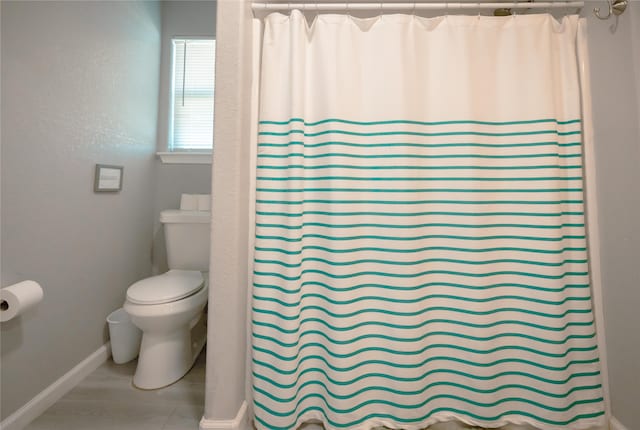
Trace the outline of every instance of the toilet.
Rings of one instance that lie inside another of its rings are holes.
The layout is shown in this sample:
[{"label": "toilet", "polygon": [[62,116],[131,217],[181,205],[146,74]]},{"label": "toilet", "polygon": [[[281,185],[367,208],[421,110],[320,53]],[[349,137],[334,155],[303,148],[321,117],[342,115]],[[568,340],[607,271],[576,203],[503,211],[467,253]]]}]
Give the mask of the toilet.
[{"label": "toilet", "polygon": [[183,194],[181,209],[162,211],[159,217],[164,229],[169,271],[163,274],[140,280],[128,288],[124,308],[133,322],[143,332],[137,366],[133,380],[134,387],[150,390],[168,386],[183,377],[190,369],[206,342],[206,316],[203,312],[208,300],[208,275],[211,213],[183,204],[187,200]]}]

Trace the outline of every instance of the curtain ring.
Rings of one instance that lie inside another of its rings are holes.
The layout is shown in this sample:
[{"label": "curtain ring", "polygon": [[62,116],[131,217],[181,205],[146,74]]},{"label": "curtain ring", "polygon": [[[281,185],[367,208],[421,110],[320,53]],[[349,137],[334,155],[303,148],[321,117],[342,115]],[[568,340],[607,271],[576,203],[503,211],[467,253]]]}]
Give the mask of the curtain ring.
[{"label": "curtain ring", "polygon": [[415,18],[416,14],[416,8],[417,6],[415,0],[413,4],[412,14]]},{"label": "curtain ring", "polygon": [[347,1],[346,6],[346,12],[348,17],[351,17],[350,10],[350,5]]},{"label": "curtain ring", "polygon": [[600,9],[599,7],[595,8],[594,9],[593,11],[596,17],[602,20],[605,20],[609,18],[613,13],[613,5],[611,0],[607,0],[608,4],[608,14],[604,16],[600,14]]}]

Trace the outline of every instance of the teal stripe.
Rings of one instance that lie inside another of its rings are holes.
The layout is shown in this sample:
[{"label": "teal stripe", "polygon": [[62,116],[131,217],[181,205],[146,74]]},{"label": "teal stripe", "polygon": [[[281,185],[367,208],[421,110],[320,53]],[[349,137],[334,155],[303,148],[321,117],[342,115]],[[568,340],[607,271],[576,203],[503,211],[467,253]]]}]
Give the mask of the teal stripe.
[{"label": "teal stripe", "polygon": [[347,169],[376,170],[457,170],[461,169],[468,170],[521,170],[544,169],[581,169],[583,165],[535,165],[513,166],[419,166],[405,165],[401,166],[395,165],[386,166],[358,165],[333,164],[323,165],[303,165],[299,164],[281,165],[270,165],[258,164],[257,169],[294,169],[296,168],[308,170],[323,169],[334,169],[338,168]]},{"label": "teal stripe", "polygon": [[444,223],[399,224],[364,223],[350,224],[333,224],[317,222],[304,222],[297,225],[276,224],[268,223],[256,223],[256,227],[267,228],[279,228],[289,230],[300,230],[307,227],[342,228],[362,228],[366,227],[373,228],[398,229],[416,229],[428,227],[463,228],[469,229],[504,228],[554,229],[555,230],[574,227],[584,227],[584,223],[565,223],[553,225],[525,224],[498,223],[494,224],[466,224]]},{"label": "teal stripe", "polygon": [[587,251],[586,247],[564,247],[560,249],[548,250],[528,248],[506,247],[481,248],[477,249],[462,248],[443,246],[439,246],[415,248],[408,248],[396,249],[376,247],[364,247],[341,249],[337,249],[320,246],[306,245],[294,250],[287,250],[280,248],[273,248],[256,246],[254,249],[260,252],[275,252],[288,255],[299,255],[304,251],[316,250],[331,253],[346,253],[365,252],[369,251],[376,252],[401,253],[418,253],[428,251],[446,251],[461,252],[478,253],[508,251],[513,252],[524,252],[548,254],[560,254],[571,251],[582,252]]},{"label": "teal stripe", "polygon": [[393,324],[377,320],[365,321],[348,326],[341,327],[335,326],[320,318],[302,318],[293,329],[286,329],[278,324],[272,324],[267,322],[252,320],[253,326],[267,327],[278,331],[284,334],[294,334],[298,333],[303,325],[310,323],[314,323],[323,325],[333,331],[350,331],[367,326],[382,327],[394,329],[411,330],[422,329],[428,325],[438,323],[455,325],[475,329],[484,329],[496,327],[503,325],[511,325],[522,326],[552,332],[562,332],[571,327],[584,327],[593,328],[593,320],[589,321],[575,322],[567,322],[562,326],[554,327],[531,323],[520,320],[501,320],[485,324],[478,324],[466,322],[460,320],[444,319],[432,319],[424,320],[417,324]]},{"label": "teal stripe", "polygon": [[568,199],[539,201],[537,200],[478,200],[474,201],[460,200],[392,200],[350,200],[328,199],[307,199],[294,201],[282,200],[274,200],[256,199],[257,204],[278,204],[295,205],[309,203],[334,204],[380,204],[401,205],[424,204],[506,204],[525,205],[540,204],[544,205],[567,204],[583,204],[583,200],[572,200]]},{"label": "teal stripe", "polygon": [[424,132],[402,131],[357,132],[345,130],[337,129],[324,130],[316,132],[306,132],[300,129],[292,129],[282,132],[259,131],[258,136],[287,136],[297,134],[307,137],[313,137],[331,134],[339,134],[353,136],[369,137],[382,136],[422,136],[426,137],[447,136],[488,136],[493,137],[524,136],[553,134],[559,136],[580,135],[582,131],[570,131],[564,132],[553,129],[529,131],[511,132],[487,132],[465,131],[439,132]]},{"label": "teal stripe", "polygon": [[[580,404],[585,404],[601,402],[603,398],[577,400],[563,407],[554,407],[538,402],[520,397],[505,397],[490,403],[477,402],[468,398],[450,394],[439,394],[431,396],[417,404],[397,403],[382,399],[372,400],[366,400],[347,409],[337,409],[327,402],[323,394],[314,393],[306,394],[299,398],[295,394],[291,399],[283,398],[274,395],[254,385],[254,390],[259,393],[264,395],[274,401],[280,403],[289,403],[296,400],[295,408],[290,412],[278,413],[278,416],[287,416],[292,415],[302,402],[310,398],[320,398],[333,412],[342,414],[351,413],[370,404],[385,404],[396,408],[409,409],[417,409],[425,406],[434,400],[445,398],[464,402],[483,407],[493,407],[506,402],[516,402],[527,403],[542,409],[554,412],[564,412]],[[378,387],[378,390],[398,394],[398,392],[387,387]],[[424,391],[418,393],[424,395]]]},{"label": "teal stripe", "polygon": [[[342,292],[355,291],[365,288],[374,288],[392,291],[417,291],[425,288],[438,287],[450,287],[458,289],[481,290],[488,290],[498,288],[516,288],[536,291],[557,293],[565,291],[569,289],[589,289],[589,284],[566,284],[556,288],[541,287],[536,285],[513,283],[500,283],[475,286],[464,284],[445,282],[434,282],[424,283],[413,286],[402,286],[392,285],[388,283],[382,284],[368,283],[337,287],[322,282],[314,281],[303,281],[305,282],[293,284],[298,288],[290,289],[286,289],[280,286],[271,284],[265,284],[254,282],[254,287],[259,288],[272,288],[286,294],[299,294],[303,287],[321,287],[328,290],[336,292]],[[387,294],[389,291],[382,291],[381,294]]]},{"label": "teal stripe", "polygon": [[[252,372],[257,378],[270,382],[275,386],[282,389],[286,389],[293,388],[306,373],[318,373],[324,376],[330,382],[334,385],[348,386],[356,383],[362,380],[373,378],[387,379],[392,381],[413,383],[420,382],[434,374],[443,374],[459,376],[470,379],[483,381],[492,380],[507,376],[511,377],[516,376],[528,378],[551,385],[565,385],[570,381],[577,378],[592,378],[600,375],[599,371],[593,372],[589,372],[573,373],[562,380],[543,378],[537,375],[527,373],[518,371],[508,371],[502,372],[489,376],[481,376],[451,369],[440,369],[423,372],[418,376],[410,377],[403,377],[388,373],[378,373],[374,372],[364,373],[356,373],[357,376],[352,379],[340,380],[335,379],[322,368],[305,366],[305,369],[300,372],[296,369],[291,373],[269,363],[253,359],[252,361],[255,367],[262,367],[277,372],[275,373],[290,375],[296,374],[295,382],[291,384],[280,384],[254,371]],[[515,384],[496,386],[494,389],[482,390],[473,388],[468,385],[462,386],[480,392],[492,392],[495,390]],[[448,381],[442,381],[427,385],[427,386],[443,384],[456,384]],[[548,393],[549,397],[561,396],[559,395],[540,390],[543,393]],[[536,392],[536,388],[528,386],[521,386],[524,388]],[[320,382],[318,376],[313,380]],[[581,389],[579,385],[574,389]],[[587,386],[581,386],[587,389]]]},{"label": "teal stripe", "polygon": [[511,312],[532,315],[539,317],[555,319],[560,319],[572,314],[591,314],[591,308],[579,309],[569,309],[557,314],[548,313],[519,308],[510,307],[498,308],[482,311],[471,310],[444,306],[433,306],[415,311],[407,312],[394,311],[386,309],[373,308],[363,309],[351,312],[343,313],[333,312],[321,306],[309,305],[298,308],[298,313],[293,315],[284,315],[278,312],[254,307],[252,309],[255,314],[269,315],[285,321],[299,321],[304,312],[319,311],[329,316],[336,318],[349,318],[360,315],[369,313],[386,315],[398,317],[409,317],[422,316],[432,312],[443,311],[477,316],[492,315],[504,312]]},{"label": "teal stripe", "polygon": [[404,120],[365,121],[358,121],[335,118],[330,118],[312,122],[308,122],[301,118],[294,117],[284,121],[279,121],[263,120],[259,121],[259,125],[287,125],[296,122],[302,123],[306,126],[315,126],[327,123],[334,122],[353,125],[359,125],[363,126],[376,125],[405,124],[431,126],[440,125],[466,124],[504,126],[505,125],[519,125],[543,123],[551,122],[559,125],[580,124],[582,119],[574,119],[563,121],[557,119],[551,118],[527,120],[499,122],[491,121],[465,120],[460,120],[428,122],[424,121]]},{"label": "teal stripe", "polygon": [[[350,422],[344,423],[337,422],[327,417],[324,409],[318,406],[310,406],[301,411],[294,417],[293,421],[283,426],[278,426],[271,422],[266,421],[257,413],[254,418],[262,425],[271,430],[289,430],[296,427],[296,421],[300,418],[313,411],[319,411],[331,426],[341,428],[349,428],[375,418],[381,418],[401,423],[419,423],[440,412],[446,412],[466,416],[476,420],[491,422],[507,417],[514,416],[524,416],[542,422],[553,425],[561,425],[565,426],[579,420],[599,417],[605,415],[604,411],[576,415],[567,420],[554,420],[532,414],[528,412],[516,410],[510,410],[494,416],[483,416],[472,413],[468,411],[447,407],[434,408],[420,417],[410,418],[405,418],[386,413],[372,413]],[[254,399],[254,406],[267,412],[268,416],[272,415],[271,410]]]},{"label": "teal stripe", "polygon": [[[563,372],[573,365],[579,365],[594,364],[599,362],[598,358],[594,358],[585,360],[573,360],[566,362],[561,366],[551,366],[537,361],[533,361],[517,358],[504,358],[495,360],[487,363],[483,363],[461,359],[453,356],[432,356],[422,361],[422,365],[432,361],[445,361],[477,367],[482,367],[486,368],[507,363],[516,364],[514,363],[523,364],[551,371]],[[322,344],[317,344],[309,343],[304,345],[297,351],[296,355],[290,356],[283,356],[271,350],[254,345],[253,350],[273,357],[277,360],[281,361],[298,362],[300,357],[300,352],[307,348],[316,347],[322,349],[329,355],[336,358],[348,358],[358,354],[361,351],[373,351],[388,352],[391,356],[404,355],[420,355],[419,351],[411,352],[401,351],[376,347],[365,348],[348,354],[336,354]],[[411,364],[405,364],[380,360],[367,360],[359,363],[359,367],[365,364],[375,364],[392,368],[411,368],[422,367]],[[317,355],[304,355],[301,359],[310,358],[323,359],[324,357]],[[427,350],[430,346],[426,346],[421,349]]]},{"label": "teal stripe", "polygon": [[[507,376],[519,376],[552,385],[563,385],[575,378],[588,377],[596,377],[600,375],[599,371],[575,373],[571,374],[564,379],[558,380],[545,378],[536,374],[519,371],[505,371],[486,376],[477,375],[477,372],[468,373],[450,368],[441,368],[428,371],[417,377],[403,377],[395,376],[391,373],[365,373],[345,382],[345,384],[352,384],[367,378],[377,376],[404,382],[414,382],[422,380],[432,375],[441,374],[454,375],[481,381],[488,381]],[[351,375],[351,371],[370,365],[376,366],[380,365],[415,370],[436,359],[441,360],[447,360],[447,357],[430,357],[415,365],[403,365],[380,360],[367,360],[348,367],[337,367],[322,356],[313,355],[301,358],[296,364],[295,368],[288,370],[272,364],[252,358],[253,365],[263,367],[282,375],[291,375],[298,374],[298,378],[305,373],[316,370],[312,367],[307,367],[301,372],[297,374],[306,361],[315,360],[321,361],[327,367],[333,371],[343,375]],[[572,359],[572,361],[558,371],[565,372],[571,364],[586,364]],[[478,367],[478,363],[457,359],[451,360]],[[321,369],[316,369],[321,373],[327,374]],[[590,360],[590,364],[598,360]]]},{"label": "teal stripe", "polygon": [[[435,400],[444,399],[449,399],[471,404],[475,406],[487,408],[493,407],[508,402],[514,402],[523,403],[552,412],[565,412],[578,405],[585,404],[598,403],[603,401],[602,397],[591,399],[576,400],[563,407],[554,407],[538,402],[520,397],[507,397],[488,403],[475,401],[468,398],[450,394],[441,394],[433,395],[416,404],[402,403],[398,403],[384,399],[367,400],[346,409],[340,409],[335,407],[325,399],[324,394],[314,393],[310,393],[304,395],[297,400],[295,405],[291,411],[287,412],[275,412],[271,409],[275,416],[283,417],[293,415],[303,402],[308,399],[317,398],[321,400],[332,412],[339,414],[349,414],[354,412],[369,405],[376,404],[381,404],[400,409],[417,409],[422,408]],[[283,399],[257,387],[254,384],[254,390],[259,393],[264,395],[274,401],[280,403],[289,403],[290,401]],[[387,387],[380,387],[381,391],[391,392]]]},{"label": "teal stripe", "polygon": [[[299,384],[300,379],[299,375],[293,384],[282,384],[253,371],[252,374],[256,380],[260,380],[277,389],[286,390],[297,387],[295,395],[288,398],[282,398],[282,401],[291,402],[296,398],[305,387],[315,385],[322,387],[330,397],[343,400],[350,400],[355,397],[370,391],[374,391],[385,390],[398,395],[417,396],[423,394],[430,389],[443,386],[447,387],[451,387],[471,392],[475,394],[494,394],[504,390],[514,389],[531,392],[555,399],[564,399],[574,392],[590,390],[598,390],[602,388],[601,384],[580,386],[575,386],[562,393],[555,393],[525,385],[517,384],[505,384],[489,389],[480,389],[464,384],[447,381],[438,381],[430,383],[417,390],[397,390],[387,387],[373,385],[362,388],[351,393],[341,395],[332,391],[326,383],[319,379],[309,380]],[[325,378],[332,385],[344,386],[350,385],[338,380],[333,379],[321,369],[315,368],[314,370],[324,374]],[[380,374],[383,378],[398,382],[395,377]]]},{"label": "teal stripe", "polygon": [[330,157],[340,157],[362,159],[408,158],[415,159],[436,159],[459,158],[501,159],[543,158],[549,157],[568,158],[582,157],[581,153],[573,154],[562,154],[554,153],[507,155],[491,155],[469,154],[428,155],[385,154],[368,154],[334,153],[313,154],[297,153],[292,152],[287,154],[258,154],[258,159],[281,159],[297,157],[301,157],[307,159],[314,159]]},{"label": "teal stripe", "polygon": [[[420,349],[412,351],[407,351],[381,347],[364,347],[345,354],[339,354],[334,352],[327,346],[323,343],[317,342],[306,342],[300,345],[300,339],[290,343],[282,341],[273,337],[261,335],[253,333],[254,345],[256,339],[277,345],[281,348],[296,348],[294,356],[285,357],[274,352],[271,354],[280,359],[288,361],[296,360],[304,349],[309,348],[320,348],[333,357],[340,358],[349,358],[361,354],[370,352],[409,356],[414,355],[420,355],[432,349],[450,349],[478,355],[487,355],[502,351],[522,351],[550,358],[564,358],[574,352],[591,352],[597,350],[597,346],[593,345],[586,347],[574,347],[566,348],[563,353],[552,353],[541,350],[518,345],[504,345],[488,349],[476,349],[448,343],[435,343],[427,345]],[[404,342],[411,342],[412,340],[403,338],[373,334],[371,335],[362,336],[359,338],[379,338],[387,341]],[[331,343],[344,345],[353,343],[359,339],[357,338],[342,342],[333,340],[323,333],[318,331],[316,334],[320,334]],[[413,340],[423,340],[428,334]],[[301,336],[306,335],[304,331]]]},{"label": "teal stripe", "polygon": [[[398,390],[387,387],[379,386],[371,386],[363,388],[347,395],[342,395],[332,392],[328,386],[321,381],[307,381],[301,384],[294,395],[290,397],[276,397],[255,385],[253,386],[254,390],[281,403],[287,403],[294,402],[300,395],[303,388],[314,385],[322,387],[327,394],[334,399],[343,400],[350,400],[357,396],[370,391],[384,391],[395,395],[410,396],[421,396],[431,388],[442,386],[454,387],[477,394],[491,394],[499,391],[495,389],[491,390],[481,390],[450,382],[436,382],[418,390]],[[601,384],[597,385],[571,388],[566,394],[559,396],[552,393],[548,394],[547,392],[516,384],[505,385],[503,389],[511,389],[515,388],[538,393],[547,397],[551,397],[557,399],[564,399],[574,392],[579,391],[601,389]],[[261,379],[273,386],[279,386],[267,378],[254,373],[257,379]],[[504,398],[500,400],[507,401],[515,398]]]},{"label": "teal stripe", "polygon": [[[304,330],[296,334],[298,338],[293,342],[285,342],[270,336],[262,335],[255,332],[252,333],[253,338],[259,339],[274,343],[282,347],[298,347],[300,343],[305,336],[317,336],[322,337],[332,344],[339,345],[350,345],[362,340],[373,339],[380,339],[391,342],[397,342],[406,343],[419,342],[433,336],[444,336],[458,338],[476,342],[484,342],[507,337],[524,338],[535,342],[553,345],[565,345],[570,339],[594,339],[595,333],[588,335],[571,335],[566,337],[564,341],[557,341],[541,338],[520,333],[503,333],[487,337],[480,337],[445,331],[436,331],[427,333],[414,337],[404,337],[390,336],[377,333],[374,333],[353,337],[346,340],[336,340],[323,331],[317,330]],[[518,346],[508,345],[499,347],[503,349],[521,349],[536,354],[548,354],[535,349]],[[447,343],[440,344],[430,344],[428,348],[459,348],[454,345]],[[574,349],[574,351],[592,351],[596,349],[596,344],[591,346],[582,348]],[[495,352],[498,350],[494,348],[481,353],[490,353]],[[555,357],[563,357],[567,354],[561,355],[549,355]],[[471,350],[473,352],[478,354],[477,350]],[[469,352],[465,347],[464,351]]]},{"label": "teal stripe", "polygon": [[528,189],[475,189],[435,188],[392,189],[376,188],[306,188],[262,188],[258,187],[255,191],[266,193],[288,193],[321,192],[344,192],[367,193],[428,193],[432,192],[441,193],[552,193],[575,192],[582,192],[583,188],[565,188],[543,189],[536,189],[532,188]]},{"label": "teal stripe", "polygon": [[563,143],[556,141],[530,142],[524,143],[499,143],[495,144],[471,142],[443,143],[423,143],[401,142],[379,143],[358,143],[339,141],[332,141],[313,143],[302,141],[289,141],[285,143],[262,142],[258,143],[258,148],[286,148],[292,146],[301,145],[307,148],[316,148],[328,146],[335,146],[352,147],[366,149],[396,147],[423,148],[467,147],[490,148],[508,148],[531,147],[549,146],[564,147],[579,147],[583,144],[580,142],[569,142]]},{"label": "teal stripe", "polygon": [[377,259],[363,259],[348,261],[336,261],[315,257],[306,257],[301,259],[296,263],[289,263],[278,260],[270,260],[257,258],[253,261],[257,264],[264,264],[281,266],[287,268],[299,268],[309,262],[313,262],[325,264],[331,266],[350,266],[360,264],[374,264],[398,266],[412,266],[435,263],[450,263],[466,265],[489,265],[505,263],[522,264],[546,267],[561,267],[567,264],[587,264],[587,259],[567,259],[557,262],[544,262],[532,260],[514,259],[497,259],[481,261],[474,261],[445,258],[432,258],[409,261],[404,261]]},{"label": "teal stripe", "polygon": [[368,239],[396,241],[411,241],[431,239],[473,240],[496,240],[500,239],[517,240],[524,240],[550,242],[560,242],[564,240],[570,240],[577,239],[581,240],[585,239],[585,235],[565,235],[558,237],[546,237],[528,236],[506,235],[480,236],[437,235],[425,235],[410,237],[384,236],[378,235],[362,235],[341,237],[315,234],[304,234],[300,237],[289,238],[280,236],[272,236],[256,234],[256,239],[269,240],[278,240],[286,242],[301,242],[305,239],[315,238],[333,241],[346,241]]},{"label": "teal stripe", "polygon": [[267,216],[300,217],[308,215],[345,216],[379,216],[392,217],[435,216],[468,216],[472,217],[481,216],[523,216],[542,217],[583,216],[585,212],[579,211],[545,212],[472,212],[433,211],[411,212],[379,212],[367,211],[345,212],[323,211],[305,210],[298,212],[280,212],[256,211],[256,215]]},{"label": "teal stripe", "polygon": [[538,299],[524,296],[510,295],[503,295],[480,298],[475,298],[446,294],[435,294],[425,295],[410,299],[400,299],[382,296],[358,296],[349,300],[336,300],[322,294],[312,293],[305,293],[298,297],[288,294],[298,301],[293,302],[289,302],[273,297],[260,296],[253,293],[252,298],[256,301],[260,301],[276,303],[286,308],[291,308],[300,306],[305,299],[319,299],[331,304],[341,306],[349,305],[365,301],[380,301],[385,303],[404,304],[416,304],[426,300],[440,299],[464,301],[474,303],[487,303],[502,300],[514,300],[545,305],[559,306],[574,301],[583,301],[590,302],[591,296],[567,297],[557,301]]},{"label": "teal stripe", "polygon": [[354,272],[346,274],[336,274],[321,270],[313,269],[303,269],[298,276],[288,276],[274,272],[266,272],[254,271],[254,275],[261,276],[271,276],[290,281],[296,281],[302,279],[303,275],[314,274],[320,275],[335,279],[345,279],[363,276],[376,276],[394,278],[412,278],[431,275],[448,275],[479,278],[484,277],[500,276],[504,275],[529,277],[543,279],[562,279],[568,276],[587,276],[589,272],[565,272],[559,275],[549,275],[536,273],[516,271],[498,271],[482,273],[473,273],[444,270],[434,270],[424,271],[408,274],[373,271],[366,271]]},{"label": "teal stripe", "polygon": [[563,181],[582,180],[582,176],[570,177],[507,177],[502,178],[474,177],[365,177],[343,176],[323,176],[309,177],[299,176],[271,177],[261,176],[256,179],[262,181],[324,181],[329,180],[352,181],[370,181],[374,182],[381,181],[399,181],[403,182],[408,181],[495,181],[505,182],[524,181]]}]

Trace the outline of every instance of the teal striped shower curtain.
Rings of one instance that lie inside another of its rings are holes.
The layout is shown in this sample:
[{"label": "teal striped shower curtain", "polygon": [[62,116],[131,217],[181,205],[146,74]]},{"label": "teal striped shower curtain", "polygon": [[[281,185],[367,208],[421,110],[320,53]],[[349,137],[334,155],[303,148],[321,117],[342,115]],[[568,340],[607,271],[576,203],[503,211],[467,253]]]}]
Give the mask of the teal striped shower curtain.
[{"label": "teal striped shower curtain", "polygon": [[582,156],[580,80],[576,47],[581,21],[572,15],[559,22],[547,14],[501,18],[453,16],[431,19],[396,14],[364,20],[338,15],[320,15],[310,26],[299,11],[287,16],[273,13],[265,19],[262,52],[256,195],[256,227],[252,309],[252,370],[255,423],[258,429],[291,429],[315,419],[329,429],[368,429],[378,426],[417,430],[438,422],[453,420],[486,428],[523,423],[542,429],[586,429],[604,424],[604,404],[588,270]]}]

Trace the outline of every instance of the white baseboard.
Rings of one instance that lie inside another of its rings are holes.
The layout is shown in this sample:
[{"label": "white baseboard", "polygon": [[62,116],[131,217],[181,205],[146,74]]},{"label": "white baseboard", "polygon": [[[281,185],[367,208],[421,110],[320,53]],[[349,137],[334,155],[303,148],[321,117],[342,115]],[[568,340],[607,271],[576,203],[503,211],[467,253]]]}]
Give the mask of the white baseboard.
[{"label": "white baseboard", "polygon": [[21,430],[38,417],[79,383],[83,379],[105,362],[111,355],[109,343],[106,343],[53,383],[38,394],[18,410],[0,422],[0,429],[5,430]]},{"label": "white baseboard", "polygon": [[200,422],[199,426],[200,430],[248,430],[250,427],[248,422],[247,405],[246,401],[243,401],[234,419],[230,420],[210,420],[203,417]]},{"label": "white baseboard", "polygon": [[610,430],[628,430],[623,424],[614,417],[612,416],[610,419]]}]

